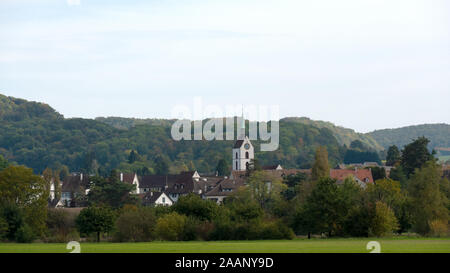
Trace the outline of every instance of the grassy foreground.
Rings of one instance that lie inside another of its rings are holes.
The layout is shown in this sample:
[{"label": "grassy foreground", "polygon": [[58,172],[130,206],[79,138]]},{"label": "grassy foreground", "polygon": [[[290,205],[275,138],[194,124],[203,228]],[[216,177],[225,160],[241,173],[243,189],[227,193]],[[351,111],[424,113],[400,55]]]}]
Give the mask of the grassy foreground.
[{"label": "grassy foreground", "polygon": [[[366,246],[369,241],[378,241],[381,245],[381,253],[450,253],[450,238],[406,238],[385,239],[367,238],[363,239],[359,238],[357,239],[300,239],[289,241],[282,240],[272,241],[231,241],[209,242],[159,242],[137,243],[81,243],[81,252],[84,253],[368,253]],[[71,252],[66,249],[66,244],[52,244],[36,243],[30,244],[0,243],[0,253],[66,253]]]}]

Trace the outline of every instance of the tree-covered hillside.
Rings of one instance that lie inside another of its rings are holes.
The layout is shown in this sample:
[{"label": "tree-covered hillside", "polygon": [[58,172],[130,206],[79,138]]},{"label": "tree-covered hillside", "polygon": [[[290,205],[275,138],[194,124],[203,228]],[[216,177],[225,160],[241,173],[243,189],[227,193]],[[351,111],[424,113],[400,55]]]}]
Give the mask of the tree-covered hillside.
[{"label": "tree-covered hillside", "polygon": [[340,145],[345,145],[349,147],[353,141],[358,140],[365,144],[368,148],[378,151],[385,149],[380,144],[369,135],[364,134],[355,132],[353,129],[345,128],[340,126],[336,126],[334,123],[324,121],[312,120],[306,117],[290,117],[288,118],[284,118],[283,121],[290,122],[295,122],[314,126],[320,128],[326,128],[332,131],[334,136],[335,136]]},{"label": "tree-covered hillside", "polygon": [[414,139],[424,136],[431,141],[429,147],[433,149],[437,147],[450,147],[450,124],[425,124],[423,125],[411,126],[394,129],[377,130],[373,132],[366,134],[376,140],[377,142],[385,148],[387,148],[392,145],[396,145],[401,148],[405,145],[409,143]]},{"label": "tree-covered hillside", "polygon": [[[105,173],[114,168],[126,171],[143,171],[153,173],[159,161],[164,161],[169,167],[170,172],[196,169],[202,172],[213,172],[220,158],[231,161],[231,149],[234,141],[173,141],[170,134],[171,120],[158,120],[139,122],[118,118],[113,122],[109,122],[84,119],[66,119],[46,104],[31,102],[10,97],[0,96],[1,107],[0,116],[0,153],[10,161],[29,166],[39,173],[47,167],[56,169],[67,166],[70,171],[84,171]],[[342,161],[345,150],[338,142],[329,129],[316,127],[311,125],[280,121],[280,148],[274,152],[259,152],[259,141],[254,141],[259,161],[263,164],[281,164],[286,167],[306,168],[311,166],[316,146],[321,145],[327,146],[331,162],[335,164]],[[132,150],[138,154],[133,160],[129,159]]]}]

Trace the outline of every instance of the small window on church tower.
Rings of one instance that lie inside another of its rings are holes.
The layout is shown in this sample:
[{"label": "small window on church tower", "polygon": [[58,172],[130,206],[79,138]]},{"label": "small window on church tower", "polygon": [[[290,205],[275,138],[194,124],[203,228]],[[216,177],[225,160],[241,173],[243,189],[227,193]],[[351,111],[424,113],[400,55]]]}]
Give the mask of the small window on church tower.
[{"label": "small window on church tower", "polygon": [[249,152],[246,152],[246,156],[245,154],[247,160],[248,158],[249,160]]}]

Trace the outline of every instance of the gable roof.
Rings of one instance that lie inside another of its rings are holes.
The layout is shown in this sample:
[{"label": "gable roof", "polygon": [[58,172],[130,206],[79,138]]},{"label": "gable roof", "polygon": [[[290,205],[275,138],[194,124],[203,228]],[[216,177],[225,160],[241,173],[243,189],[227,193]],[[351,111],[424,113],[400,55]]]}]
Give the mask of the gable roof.
[{"label": "gable roof", "polygon": [[346,169],[334,169],[330,170],[330,177],[339,181],[345,180],[348,176],[352,176],[363,182],[369,183],[373,183],[373,178],[372,173],[370,169],[352,169],[354,170]]},{"label": "gable roof", "polygon": [[154,204],[158,199],[159,198],[163,195],[167,198],[173,203],[173,201],[168,195],[163,192],[149,192],[143,196],[142,199],[142,200],[144,204]]},{"label": "gable roof", "polygon": [[80,192],[89,185],[90,181],[89,176],[85,175],[75,174],[77,175],[70,175],[65,178],[62,182],[61,192]]},{"label": "gable roof", "polygon": [[245,185],[244,180],[238,179],[232,179],[228,178],[222,180],[210,191],[205,194],[205,196],[228,196],[232,194],[239,188]]},{"label": "gable roof", "polygon": [[130,184],[132,184],[134,180],[135,176],[135,173],[125,173],[121,174],[123,175],[123,182]]},{"label": "gable roof", "polygon": [[244,142],[244,140],[237,140],[235,143],[233,148],[236,148],[234,149],[238,148],[242,147],[242,146]]},{"label": "gable roof", "polygon": [[176,175],[147,175],[141,177],[139,185],[140,188],[164,188],[167,184],[168,186],[169,181],[173,181],[176,177]]}]

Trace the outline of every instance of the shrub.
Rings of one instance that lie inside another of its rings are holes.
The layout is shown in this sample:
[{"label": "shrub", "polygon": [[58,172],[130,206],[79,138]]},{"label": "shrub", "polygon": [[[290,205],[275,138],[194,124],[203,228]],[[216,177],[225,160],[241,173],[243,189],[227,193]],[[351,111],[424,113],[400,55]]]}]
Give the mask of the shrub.
[{"label": "shrub", "polygon": [[75,220],[73,216],[68,213],[65,209],[49,209],[47,215],[47,219],[46,221],[48,229],[50,233],[50,238],[47,238],[48,241],[55,242],[65,242],[69,241],[69,235],[69,234],[73,234],[70,237],[73,237],[73,235],[75,228]]},{"label": "shrub", "polygon": [[205,240],[210,240],[211,237],[215,228],[215,224],[211,222],[201,222],[197,227],[197,229],[198,239]]},{"label": "shrub", "polygon": [[18,229],[15,235],[15,240],[19,243],[30,243],[35,239],[35,235],[32,229],[29,225],[25,224]]},{"label": "shrub", "polygon": [[277,240],[286,239],[290,240],[295,238],[295,235],[292,229],[288,227],[282,223],[278,221],[276,222],[267,222],[262,224],[261,231],[258,237],[260,237],[257,239],[270,240]]},{"label": "shrub", "polygon": [[439,237],[444,237],[448,235],[449,233],[449,228],[448,221],[440,220],[432,220],[434,221],[430,221],[429,225],[430,229],[430,234],[428,235]]},{"label": "shrub", "polygon": [[4,219],[1,217],[0,218],[0,240],[4,240],[7,236],[8,235],[8,231],[9,227],[8,226],[8,222]]},{"label": "shrub", "polygon": [[181,215],[175,212],[165,215],[158,219],[156,226],[156,233],[159,238],[163,240],[174,241],[181,240],[184,230],[187,219],[186,215]]},{"label": "shrub", "polygon": [[119,217],[116,222],[116,232],[114,236],[114,241],[127,242],[129,241],[134,242],[139,242],[150,241],[155,238],[155,228],[157,219],[154,211],[150,208],[143,208],[139,209],[125,210]]},{"label": "shrub", "polygon": [[188,217],[185,223],[185,225],[182,233],[181,240],[186,241],[190,241],[197,240],[199,237],[198,228],[200,224],[200,221],[195,218],[191,217]]}]

